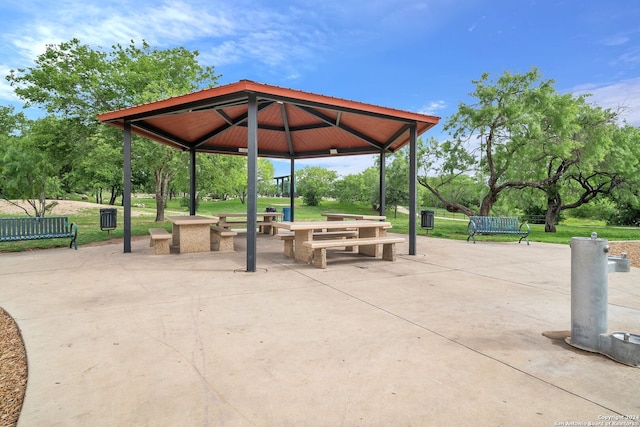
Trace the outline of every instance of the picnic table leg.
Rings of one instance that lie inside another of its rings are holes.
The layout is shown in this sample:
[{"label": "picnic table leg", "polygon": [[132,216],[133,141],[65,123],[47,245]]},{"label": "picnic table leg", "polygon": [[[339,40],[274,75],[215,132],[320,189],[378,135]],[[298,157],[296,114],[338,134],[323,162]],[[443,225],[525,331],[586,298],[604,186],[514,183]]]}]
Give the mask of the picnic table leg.
[{"label": "picnic table leg", "polygon": [[[363,245],[359,247],[359,253],[363,255],[374,257],[381,257],[381,250],[380,245]],[[381,237],[380,228],[359,228],[359,238],[377,237]]]},{"label": "picnic table leg", "polygon": [[396,247],[395,243],[390,243],[392,244],[384,244],[383,247],[383,260],[390,261],[396,261]]},{"label": "picnic table leg", "polygon": [[[274,235],[275,233],[275,228],[271,226],[273,225],[267,224],[265,224],[261,226],[261,227],[263,234]],[[265,216],[264,218],[264,222],[268,223],[272,222],[272,217],[270,216]]]},{"label": "picnic table leg", "polygon": [[326,249],[322,248],[318,248],[313,251],[313,264],[316,268],[327,269]]},{"label": "picnic table leg", "polygon": [[296,261],[302,261],[300,262],[310,263],[312,259],[313,250],[311,248],[307,248],[303,246],[303,242],[312,240],[313,236],[313,230],[296,230],[295,233],[294,256]]}]

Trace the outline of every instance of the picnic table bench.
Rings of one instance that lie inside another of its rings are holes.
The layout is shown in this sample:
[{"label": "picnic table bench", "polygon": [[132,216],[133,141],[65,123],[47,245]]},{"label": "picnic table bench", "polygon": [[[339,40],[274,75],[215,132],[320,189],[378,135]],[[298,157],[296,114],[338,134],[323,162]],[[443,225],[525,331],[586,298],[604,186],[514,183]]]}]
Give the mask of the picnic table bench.
[{"label": "picnic table bench", "polygon": [[74,247],[77,251],[77,225],[74,223],[69,223],[68,217],[27,217],[23,218],[0,218],[0,242],[60,238],[71,238],[69,248]]},{"label": "picnic table bench", "polygon": [[150,245],[153,249],[154,255],[165,255],[170,254],[170,244],[169,242],[172,238],[172,234],[165,229],[161,228],[149,228],[150,238]]},{"label": "picnic table bench", "polygon": [[383,245],[382,259],[389,261],[396,261],[396,249],[395,244],[405,242],[404,238],[400,238],[387,236],[380,237],[375,237],[359,238],[344,240],[314,240],[302,242],[302,245],[313,250],[313,265],[318,268],[327,269],[326,249],[347,246],[351,247],[360,246]]},{"label": "picnic table bench", "polygon": [[229,228],[217,225],[211,225],[210,231],[211,239],[211,251],[230,252],[234,252],[234,237],[237,236],[238,232]]},{"label": "picnic table bench", "polygon": [[[514,217],[500,217],[478,216],[470,216],[469,218],[467,243],[471,238],[475,244],[475,237],[477,234],[490,235],[497,235],[501,234],[510,235],[515,235],[520,236],[518,243],[520,243],[524,238],[529,246],[528,236],[530,232],[530,228],[528,223],[519,223],[518,218]],[[526,226],[526,230],[522,228]]]}]

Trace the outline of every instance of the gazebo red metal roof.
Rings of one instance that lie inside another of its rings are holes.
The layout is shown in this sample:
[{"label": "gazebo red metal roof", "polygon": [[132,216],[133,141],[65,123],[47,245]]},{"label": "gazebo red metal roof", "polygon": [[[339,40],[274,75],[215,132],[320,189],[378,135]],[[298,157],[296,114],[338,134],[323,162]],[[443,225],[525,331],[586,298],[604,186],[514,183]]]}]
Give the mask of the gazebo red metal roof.
[{"label": "gazebo red metal roof", "polygon": [[258,156],[265,157],[298,159],[342,155],[393,153],[410,142],[410,125],[416,125],[417,136],[439,123],[437,117],[258,83],[247,80],[241,81],[159,101],[131,107],[98,115],[99,121],[122,129],[126,120],[131,123],[132,132],[146,138],[180,149],[202,152],[245,155],[247,147],[248,94],[256,94],[258,104],[257,123]]}]

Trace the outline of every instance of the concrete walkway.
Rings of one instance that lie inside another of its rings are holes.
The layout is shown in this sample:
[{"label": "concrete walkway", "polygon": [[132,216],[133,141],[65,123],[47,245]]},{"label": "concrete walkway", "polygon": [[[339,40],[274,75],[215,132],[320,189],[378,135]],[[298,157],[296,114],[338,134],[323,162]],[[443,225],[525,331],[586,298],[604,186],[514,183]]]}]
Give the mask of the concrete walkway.
[{"label": "concrete walkway", "polygon": [[[570,246],[562,245],[447,241],[423,236],[418,238],[418,256],[408,256],[408,245],[400,245],[395,263],[348,254],[328,254],[328,270],[293,262],[282,255],[282,242],[268,236],[258,237],[257,273],[247,273],[243,242],[238,243],[236,252],[153,256],[147,239],[134,240],[132,254],[123,254],[121,244],[0,255],[0,304],[16,319],[26,342],[29,365],[28,387],[19,426],[417,426],[448,425],[477,426],[552,426],[615,421],[621,415],[640,416],[640,369],[622,365],[603,356],[574,349],[561,340],[544,337],[542,333],[570,330]],[[632,268],[630,273],[609,274],[609,329],[640,333],[640,269]]]}]

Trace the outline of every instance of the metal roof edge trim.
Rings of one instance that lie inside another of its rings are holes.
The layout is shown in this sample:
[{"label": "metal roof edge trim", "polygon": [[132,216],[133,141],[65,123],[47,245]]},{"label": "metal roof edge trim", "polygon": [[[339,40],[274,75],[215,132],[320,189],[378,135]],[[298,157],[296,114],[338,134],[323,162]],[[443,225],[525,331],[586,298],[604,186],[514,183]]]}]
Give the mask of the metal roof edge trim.
[{"label": "metal roof edge trim", "polygon": [[296,99],[320,105],[325,105],[329,108],[333,107],[334,111],[338,107],[347,111],[382,115],[386,117],[437,124],[441,118],[433,116],[371,104],[307,92],[254,82],[250,80],[241,80],[234,83],[213,87],[182,95],[112,111],[98,114],[97,117],[100,122],[108,122],[116,120],[124,120],[129,117],[136,116],[142,116],[146,113],[161,110],[169,110],[183,104],[200,102],[211,98],[220,97],[235,93],[247,93],[252,92],[264,96],[288,98],[292,104]]}]

